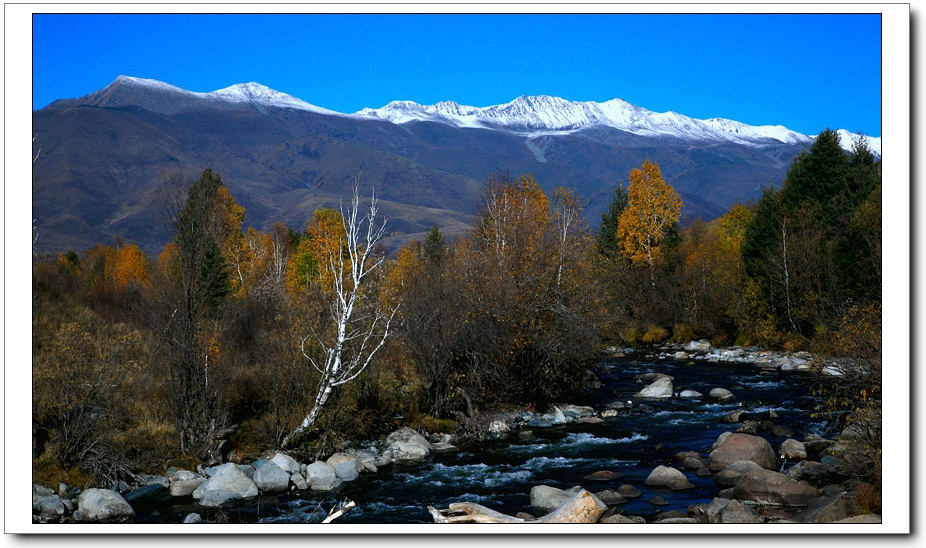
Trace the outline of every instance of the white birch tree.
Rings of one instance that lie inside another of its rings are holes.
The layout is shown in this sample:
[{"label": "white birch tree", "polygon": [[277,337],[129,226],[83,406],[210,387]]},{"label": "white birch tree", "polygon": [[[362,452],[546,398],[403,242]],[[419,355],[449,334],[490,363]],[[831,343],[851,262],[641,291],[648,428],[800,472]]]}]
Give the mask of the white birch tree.
[{"label": "white birch tree", "polygon": [[390,325],[397,309],[384,310],[374,305],[370,313],[359,313],[365,297],[364,284],[368,284],[370,275],[382,264],[383,258],[374,256],[374,248],[384,235],[385,220],[377,227],[376,220],[378,209],[375,194],[372,196],[368,213],[358,220],[360,206],[359,189],[355,184],[351,206],[346,213],[341,209],[346,241],[340,246],[341,250],[318,260],[329,271],[331,288],[330,318],[334,325],[334,337],[327,341],[314,334],[321,349],[321,357],[306,350],[307,336],[302,339],[301,351],[310,364],[321,374],[312,408],[302,421],[283,441],[283,447],[287,446],[298,436],[308,431],[317,420],[332,394],[338,387],[355,379],[367,368],[390,334]]}]

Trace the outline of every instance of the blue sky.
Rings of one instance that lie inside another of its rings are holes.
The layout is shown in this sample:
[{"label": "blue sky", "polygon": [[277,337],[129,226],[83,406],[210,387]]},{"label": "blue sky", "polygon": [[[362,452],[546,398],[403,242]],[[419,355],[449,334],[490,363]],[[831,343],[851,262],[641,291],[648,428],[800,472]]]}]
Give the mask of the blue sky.
[{"label": "blue sky", "polygon": [[448,99],[477,107],[505,103],[520,95],[548,94],[572,100],[603,101],[617,97],[653,111],[671,110],[697,118],[724,117],[752,124],[779,124],[809,135],[828,127],[881,136],[881,19],[879,15],[581,15],[357,15],[157,15],[37,15],[33,16],[33,109],[41,108],[56,99],[78,97],[106,86],[120,74],[161,80],[191,91],[212,91],[237,83],[255,81],[322,107],[344,112],[382,106],[392,100],[410,100],[428,104]]}]

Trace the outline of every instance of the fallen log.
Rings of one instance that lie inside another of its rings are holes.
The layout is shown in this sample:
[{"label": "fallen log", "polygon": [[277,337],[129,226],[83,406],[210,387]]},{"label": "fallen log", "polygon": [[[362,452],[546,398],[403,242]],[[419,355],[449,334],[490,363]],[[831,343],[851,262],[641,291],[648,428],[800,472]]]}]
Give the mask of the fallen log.
[{"label": "fallen log", "polygon": [[607,506],[599,502],[587,491],[581,490],[574,497],[552,512],[535,520],[527,521],[516,517],[501,513],[478,504],[465,502],[451,503],[447,510],[439,510],[429,506],[427,508],[435,523],[582,523],[596,523],[603,513],[607,510]]},{"label": "fallen log", "polygon": [[324,524],[331,523],[336,519],[342,516],[356,506],[355,501],[347,501],[341,504],[337,507],[332,509],[328,516],[321,522]]}]

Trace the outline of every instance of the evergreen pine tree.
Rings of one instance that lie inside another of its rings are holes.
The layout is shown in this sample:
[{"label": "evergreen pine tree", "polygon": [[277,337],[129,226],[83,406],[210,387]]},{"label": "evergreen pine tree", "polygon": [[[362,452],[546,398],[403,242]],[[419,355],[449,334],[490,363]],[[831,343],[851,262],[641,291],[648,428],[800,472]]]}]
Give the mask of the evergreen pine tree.
[{"label": "evergreen pine tree", "polygon": [[620,254],[620,245],[617,236],[618,219],[628,203],[628,195],[626,190],[618,184],[614,189],[607,211],[601,213],[601,221],[598,233],[596,235],[596,242],[599,253],[609,258],[617,258]]}]

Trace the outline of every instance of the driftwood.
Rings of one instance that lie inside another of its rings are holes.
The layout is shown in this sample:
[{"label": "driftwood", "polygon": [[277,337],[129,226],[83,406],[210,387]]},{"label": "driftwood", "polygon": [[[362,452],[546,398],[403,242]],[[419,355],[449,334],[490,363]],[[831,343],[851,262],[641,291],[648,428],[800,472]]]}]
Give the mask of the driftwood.
[{"label": "driftwood", "polygon": [[535,520],[528,521],[523,519],[501,513],[478,504],[465,502],[457,503],[451,503],[447,510],[439,510],[429,506],[427,508],[435,523],[596,523],[607,508],[600,503],[588,491],[582,490],[570,500],[552,512]]},{"label": "driftwood", "polygon": [[323,524],[330,523],[336,519],[342,516],[356,506],[355,501],[347,501],[341,504],[337,507],[332,509],[328,516],[322,521]]}]

